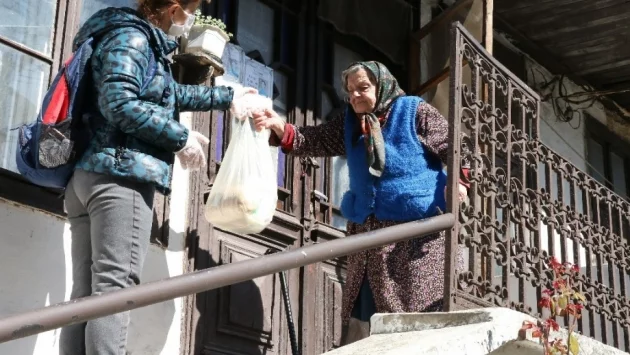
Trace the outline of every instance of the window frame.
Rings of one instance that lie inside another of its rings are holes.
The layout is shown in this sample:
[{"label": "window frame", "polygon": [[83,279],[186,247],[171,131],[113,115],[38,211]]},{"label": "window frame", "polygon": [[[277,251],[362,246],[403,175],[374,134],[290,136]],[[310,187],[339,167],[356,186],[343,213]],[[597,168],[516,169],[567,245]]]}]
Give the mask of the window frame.
[{"label": "window frame", "polygon": [[[0,43],[30,57],[50,65],[49,79],[47,84],[48,88],[61,66],[62,60],[71,50],[71,42],[77,30],[69,20],[76,17],[76,13],[82,4],[82,0],[56,0],[57,4],[53,27],[54,31],[51,56],[46,55],[27,46],[0,35]],[[0,168],[0,199],[6,200],[37,209],[65,218],[62,195],[63,191],[55,189],[44,188],[31,183],[19,174],[8,169]]]}]

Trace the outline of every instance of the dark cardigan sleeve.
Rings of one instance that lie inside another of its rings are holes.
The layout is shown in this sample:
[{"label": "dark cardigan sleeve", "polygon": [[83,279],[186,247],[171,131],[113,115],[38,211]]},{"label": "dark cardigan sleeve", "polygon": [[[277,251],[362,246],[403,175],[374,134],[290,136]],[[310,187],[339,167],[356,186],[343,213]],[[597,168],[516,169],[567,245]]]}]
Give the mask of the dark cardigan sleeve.
[{"label": "dark cardigan sleeve", "polygon": [[[285,124],[284,136],[280,139],[272,134],[270,144],[274,146],[280,146],[285,153],[300,156],[324,157],[345,155],[343,115],[337,115],[328,122],[321,125],[298,128],[290,124]],[[446,164],[449,144],[448,137],[448,122],[434,107],[427,103],[421,103],[418,107],[416,124],[418,137],[428,150],[440,157],[442,161]],[[460,177],[460,182],[469,188],[469,166],[462,166]]]},{"label": "dark cardigan sleeve", "polygon": [[[443,163],[447,163],[448,153],[448,148],[450,143],[448,139],[448,121],[440,114],[436,108],[425,102],[419,104],[418,109],[416,125],[417,129],[417,134],[421,142],[426,146],[428,150],[437,155]],[[469,164],[463,164],[460,174],[460,183],[469,188]]]},{"label": "dark cardigan sleeve", "polygon": [[345,155],[344,134],[344,126],[343,115],[337,115],[329,121],[323,124],[315,126],[299,127],[286,123],[282,140],[273,134],[269,141],[272,146],[280,146],[284,153],[296,156],[326,157],[339,156]]}]

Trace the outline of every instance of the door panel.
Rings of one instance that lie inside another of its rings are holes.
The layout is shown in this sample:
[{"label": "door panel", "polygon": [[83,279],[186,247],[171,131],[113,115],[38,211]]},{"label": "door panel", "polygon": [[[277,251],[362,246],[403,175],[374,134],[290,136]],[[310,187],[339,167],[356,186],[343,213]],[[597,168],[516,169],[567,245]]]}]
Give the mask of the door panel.
[{"label": "door panel", "polygon": [[[278,277],[274,274],[208,292],[206,296],[207,300],[206,311],[209,317],[204,330],[204,345],[203,354],[284,354],[286,343],[286,332],[280,324],[283,313],[281,308],[282,302]],[[214,229],[211,255],[214,263],[220,265],[247,260],[265,255],[269,249],[277,251],[280,247],[255,236],[240,236]]]},{"label": "door panel", "polygon": [[[204,220],[203,200],[211,189],[229,136],[224,114],[195,113],[194,128],[211,137],[208,171],[201,174],[191,174],[190,237],[188,243],[189,271],[198,270],[259,257],[271,250],[278,252],[344,237],[344,224],[337,206],[344,189],[339,187],[342,160],[324,159],[317,169],[307,160],[279,155],[279,195],[284,203],[279,204],[273,222],[263,233],[255,235],[237,235],[218,230]],[[268,48],[268,43],[258,47],[255,40],[246,41],[247,51],[252,57],[259,51],[262,59],[277,72],[274,106],[288,121],[300,127],[324,122],[331,112],[342,105],[334,79],[340,74],[340,65],[344,67],[355,58],[345,53],[338,45],[331,50],[322,43],[331,29],[317,18],[317,1],[247,0],[235,6],[233,1],[217,0],[206,6],[220,15],[236,33],[236,41],[256,33],[248,27],[237,24],[239,18],[248,18],[248,14],[240,13],[248,3],[265,3],[264,18],[274,18],[274,48]],[[187,298],[183,354],[291,354],[286,316],[278,274],[211,291]],[[320,354],[340,346],[342,325],[341,318],[342,292],[346,266],[344,258],[315,264],[287,272],[287,281],[298,341],[302,354],[310,355]],[[329,200],[314,201],[313,190],[320,190]],[[329,78],[321,80],[322,72],[330,72]],[[330,70],[321,67],[323,59]],[[341,53],[335,56],[334,48]]]},{"label": "door panel", "polygon": [[317,353],[324,353],[340,346],[342,327],[341,311],[342,297],[342,287],[345,276],[345,265],[340,261],[320,263],[319,268],[319,280],[317,296],[317,304],[322,306],[317,311],[318,318],[317,322],[318,324],[317,329],[322,329],[318,334],[318,340],[317,345],[319,346]]}]

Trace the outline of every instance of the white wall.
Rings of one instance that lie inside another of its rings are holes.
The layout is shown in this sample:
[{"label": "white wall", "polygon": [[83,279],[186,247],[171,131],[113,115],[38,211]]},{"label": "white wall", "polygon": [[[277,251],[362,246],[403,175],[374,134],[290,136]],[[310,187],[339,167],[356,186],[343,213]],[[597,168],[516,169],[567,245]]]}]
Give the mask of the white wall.
[{"label": "white wall", "polygon": [[[71,288],[70,230],[66,221],[58,217],[4,200],[0,200],[0,266],[0,317],[38,308],[68,300]],[[182,317],[182,299],[178,299],[132,311],[127,355],[170,355],[179,354]],[[189,175],[176,164],[173,179],[173,193],[171,198],[170,231],[169,249],[165,251],[155,246],[150,246],[142,277],[143,283],[182,274],[184,262],[184,247]],[[7,343],[0,344],[0,355],[51,355],[58,354],[59,329]],[[182,114],[182,123],[189,125],[191,116]]]},{"label": "white wall", "polygon": [[[551,101],[541,101],[540,140],[582,170],[587,172],[585,135],[586,136],[584,117],[575,119],[568,123],[560,121],[555,113]],[[507,36],[495,30],[494,35],[496,40],[509,49],[524,56],[527,76],[527,84],[540,94],[541,98],[553,93],[554,97],[558,97],[558,82],[546,88],[541,87],[554,77],[549,71],[524,53],[511,42]],[[574,110],[584,111],[605,125],[613,118],[600,102],[596,102],[592,107],[588,107],[589,103],[581,105],[571,105]],[[567,95],[585,91],[571,80],[564,79],[564,87]]]}]

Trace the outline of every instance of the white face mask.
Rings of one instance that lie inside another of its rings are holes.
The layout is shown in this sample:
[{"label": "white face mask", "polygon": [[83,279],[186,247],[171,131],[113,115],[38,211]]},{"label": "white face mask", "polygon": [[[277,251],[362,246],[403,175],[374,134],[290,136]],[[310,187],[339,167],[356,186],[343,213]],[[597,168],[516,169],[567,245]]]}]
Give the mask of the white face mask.
[{"label": "white face mask", "polygon": [[182,36],[187,37],[191,29],[194,24],[195,19],[195,15],[190,14],[186,12],[186,11],[182,9],[187,17],[186,21],[183,25],[179,25],[174,23],[173,17],[171,17],[172,24],[168,32],[168,36],[178,37]]}]

